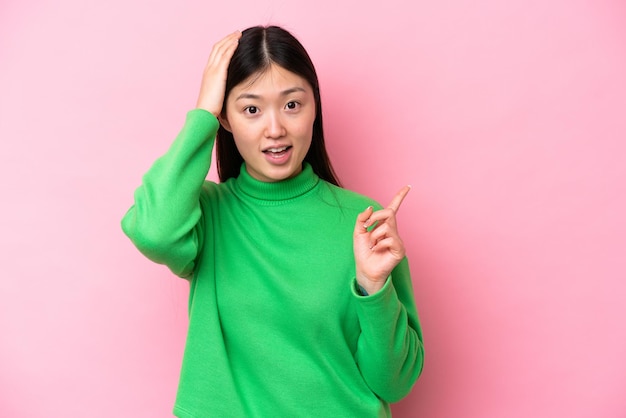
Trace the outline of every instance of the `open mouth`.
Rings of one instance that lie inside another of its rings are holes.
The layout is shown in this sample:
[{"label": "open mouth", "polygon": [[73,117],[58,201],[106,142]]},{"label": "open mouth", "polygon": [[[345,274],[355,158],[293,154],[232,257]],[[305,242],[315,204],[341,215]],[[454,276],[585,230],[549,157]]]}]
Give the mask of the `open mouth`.
[{"label": "open mouth", "polygon": [[292,146],[282,146],[284,147],[270,148],[268,149],[263,151],[264,154],[277,158],[283,156],[288,150],[292,148]]}]

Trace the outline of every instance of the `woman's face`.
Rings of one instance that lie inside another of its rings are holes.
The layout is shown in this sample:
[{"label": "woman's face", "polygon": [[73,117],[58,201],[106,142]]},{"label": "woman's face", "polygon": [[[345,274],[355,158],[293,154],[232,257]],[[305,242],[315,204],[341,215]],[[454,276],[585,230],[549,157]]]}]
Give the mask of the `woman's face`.
[{"label": "woman's face", "polygon": [[315,101],[312,88],[305,79],[273,63],[264,73],[256,74],[234,87],[228,95],[225,115],[221,120],[222,125],[233,134],[237,149],[246,163],[248,173],[255,179],[266,182],[274,182],[294,177],[302,171],[302,164],[311,144],[312,138],[313,124],[316,116]]}]

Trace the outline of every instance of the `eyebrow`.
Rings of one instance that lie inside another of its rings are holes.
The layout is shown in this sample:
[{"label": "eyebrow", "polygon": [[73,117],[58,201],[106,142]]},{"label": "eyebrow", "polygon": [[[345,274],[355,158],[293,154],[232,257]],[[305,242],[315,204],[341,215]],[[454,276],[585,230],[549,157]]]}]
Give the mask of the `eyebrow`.
[{"label": "eyebrow", "polygon": [[[283,91],[279,94],[282,96],[287,96],[293,93],[298,92],[306,92],[305,88],[299,87],[294,87]],[[262,96],[256,94],[250,93],[242,93],[234,100],[236,101],[242,99],[260,99],[261,97]]]}]

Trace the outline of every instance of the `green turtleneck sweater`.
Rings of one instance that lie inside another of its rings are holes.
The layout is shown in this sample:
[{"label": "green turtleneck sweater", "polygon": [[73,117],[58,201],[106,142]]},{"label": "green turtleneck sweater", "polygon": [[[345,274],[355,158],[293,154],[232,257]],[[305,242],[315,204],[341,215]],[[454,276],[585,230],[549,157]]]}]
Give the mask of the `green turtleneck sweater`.
[{"label": "green turtleneck sweater", "polygon": [[251,178],[243,164],[239,177],[217,184],[206,180],[218,123],[214,116],[202,110],[191,110],[183,128],[167,153],[153,164],[135,194],[135,202],[122,220],[122,229],[149,259],[166,265],[176,274],[190,280],[189,327],[174,414],[181,417],[390,417],[389,403],[397,401],[407,394],[423,368],[423,345],[406,258],[395,268],[383,288],[375,294],[361,297],[355,289],[355,266],[352,243],[356,215],[370,205],[378,206],[374,201],[321,180],[305,162],[302,173],[291,179],[275,183],[264,183]]}]

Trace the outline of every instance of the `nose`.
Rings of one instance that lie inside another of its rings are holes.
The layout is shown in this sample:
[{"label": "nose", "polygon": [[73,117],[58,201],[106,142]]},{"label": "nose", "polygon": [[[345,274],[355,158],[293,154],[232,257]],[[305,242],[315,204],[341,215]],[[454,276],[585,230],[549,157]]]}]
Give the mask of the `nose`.
[{"label": "nose", "polygon": [[270,112],[267,114],[267,118],[265,130],[265,137],[275,139],[283,137],[286,133],[285,128],[280,116],[277,112]]}]

